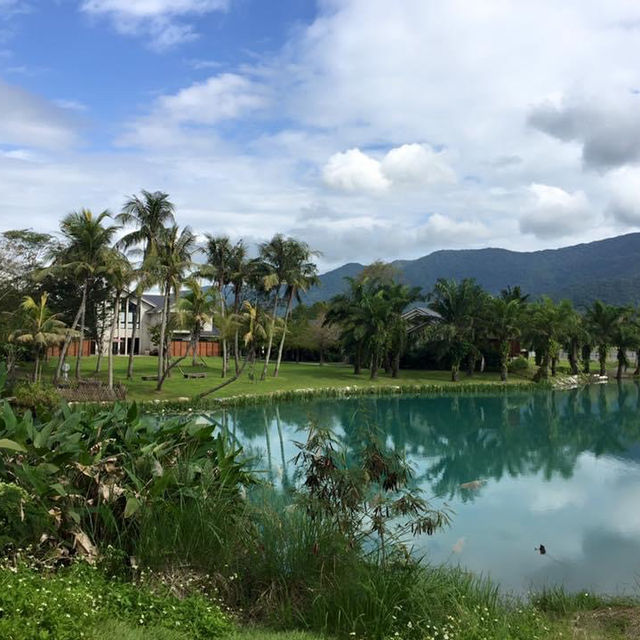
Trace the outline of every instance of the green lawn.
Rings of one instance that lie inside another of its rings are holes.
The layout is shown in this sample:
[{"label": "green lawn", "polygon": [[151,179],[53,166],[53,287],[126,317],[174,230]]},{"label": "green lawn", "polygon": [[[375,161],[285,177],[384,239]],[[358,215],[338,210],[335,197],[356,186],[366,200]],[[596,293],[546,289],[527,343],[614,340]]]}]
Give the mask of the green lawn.
[{"label": "green lawn", "polygon": [[[265,380],[260,383],[259,378],[263,363],[257,363],[255,371],[257,379],[252,381],[246,371],[240,379],[211,395],[212,399],[244,394],[268,394],[273,392],[312,388],[316,389],[352,386],[425,385],[452,385],[449,371],[402,370],[398,379],[394,379],[381,372],[377,380],[370,382],[368,371],[358,376],[353,375],[352,367],[339,364],[329,364],[321,366],[316,363],[283,363],[278,378],[272,376],[273,366]],[[115,378],[128,386],[128,399],[137,400],[170,399],[193,396],[215,386],[221,382],[221,360],[218,356],[205,359],[207,366],[191,367],[191,359],[181,362],[181,369],[186,372],[191,371],[206,372],[206,379],[185,379],[176,367],[172,372],[172,376],[166,380],[160,393],[155,391],[156,382],[142,380],[142,375],[156,375],[157,359],[151,356],[136,356],[134,367],[134,378],[130,381],[126,380],[127,356],[116,356],[114,360]],[[498,373],[477,374],[469,378],[462,372],[459,385],[480,383],[501,384]],[[106,363],[103,359],[102,372],[95,375],[96,357],[83,358],[82,371],[84,376],[97,376],[106,379]],[[54,373],[56,361],[52,360],[46,364],[45,379]],[[522,383],[528,380],[520,376],[510,376],[510,383]]]}]

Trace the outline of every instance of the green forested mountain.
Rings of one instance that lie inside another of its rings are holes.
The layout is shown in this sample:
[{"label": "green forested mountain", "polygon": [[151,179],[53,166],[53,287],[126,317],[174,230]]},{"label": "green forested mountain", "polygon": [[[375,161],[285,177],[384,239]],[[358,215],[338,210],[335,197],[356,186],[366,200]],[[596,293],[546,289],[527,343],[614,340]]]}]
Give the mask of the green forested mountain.
[{"label": "green forested mountain", "polygon": [[[640,303],[640,233],[633,233],[599,241],[551,250],[520,252],[491,248],[475,250],[441,250],[414,260],[399,260],[392,263],[401,271],[403,280],[410,285],[421,286],[425,292],[430,291],[438,278],[461,278],[474,277],[488,292],[495,293],[509,285],[519,285],[534,297],[545,294],[557,299],[568,298],[578,306],[587,304],[596,298],[612,304]],[[308,302],[328,299],[344,289],[344,277],[357,275],[364,266],[356,263],[350,263],[321,276],[321,286],[313,288],[307,295]]]}]

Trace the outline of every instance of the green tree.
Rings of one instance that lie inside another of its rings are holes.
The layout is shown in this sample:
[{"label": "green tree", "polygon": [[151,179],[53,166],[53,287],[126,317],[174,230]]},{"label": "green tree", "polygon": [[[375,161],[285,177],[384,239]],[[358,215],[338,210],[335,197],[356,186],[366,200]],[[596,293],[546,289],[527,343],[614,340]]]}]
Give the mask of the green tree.
[{"label": "green tree", "polygon": [[523,311],[520,297],[506,297],[490,298],[487,305],[488,315],[488,334],[497,341],[500,360],[500,373],[502,381],[507,381],[511,342],[519,337],[521,333]]},{"label": "green tree", "polygon": [[[108,349],[108,385],[109,389],[113,389],[114,384],[113,365],[113,345],[116,329],[118,325],[120,316],[120,307],[123,294],[126,292],[134,276],[134,271],[126,256],[116,249],[112,249],[107,255],[105,261],[105,277],[113,293],[113,308],[109,332]],[[127,297],[124,302],[128,304],[129,298]],[[102,350],[102,344],[98,346]]]},{"label": "green tree", "polygon": [[609,305],[599,300],[595,300],[585,314],[585,320],[589,331],[598,350],[599,370],[601,376],[606,375],[607,371],[606,364],[609,348],[611,347],[613,339],[619,324],[624,320],[624,308]]},{"label": "green tree", "polygon": [[163,231],[160,235],[155,253],[148,258],[146,266],[154,276],[155,281],[159,284],[164,298],[160,327],[160,336],[158,348],[158,381],[157,390],[161,390],[165,377],[165,372],[169,372],[168,358],[169,354],[165,352],[165,341],[170,311],[171,294],[177,302],[180,294],[180,289],[192,264],[192,256],[194,252],[196,238],[188,226],[180,230],[176,224]]},{"label": "green tree", "polygon": [[[141,190],[141,196],[132,195],[125,203],[121,212],[116,218],[118,222],[125,226],[132,226],[136,229],[128,233],[119,241],[118,246],[126,250],[134,249],[141,257],[141,265],[148,264],[148,258],[157,252],[157,245],[158,239],[166,226],[175,223],[174,214],[175,208],[167,193],[158,191],[152,192]],[[127,378],[131,379],[133,375],[135,341],[141,314],[143,291],[150,283],[150,274],[143,269],[140,269],[136,290],[136,315],[133,321],[131,343],[127,371]]]},{"label": "green tree", "polygon": [[430,306],[441,317],[428,329],[428,333],[438,341],[451,360],[451,381],[458,381],[460,365],[463,359],[469,356],[476,347],[474,343],[476,325],[480,320],[480,309],[486,295],[482,288],[472,279],[465,279],[458,283],[454,280],[439,279],[436,283],[432,292],[428,297]]},{"label": "green tree", "polygon": [[319,283],[317,265],[310,260],[316,253],[312,251],[306,243],[289,237],[286,241],[287,248],[286,267],[284,274],[285,296],[287,303],[282,329],[276,364],[273,377],[278,377],[287,331],[287,326],[294,299],[300,302],[300,293]]},{"label": "green tree", "polygon": [[89,290],[93,283],[104,273],[106,257],[118,227],[114,225],[105,226],[105,221],[111,218],[109,211],[104,211],[96,216],[89,210],[83,209],[77,212],[73,212],[64,217],[60,226],[64,241],[64,246],[53,254],[53,264],[43,272],[54,277],[59,273],[72,276],[82,283],[81,302],[74,319],[67,332],[58,362],[55,378],[59,377],[73,333],[78,326],[79,345],[75,367],[75,377],[79,378],[86,319],[87,302]]},{"label": "green tree", "polygon": [[216,305],[216,294],[212,289],[204,289],[197,278],[193,277],[186,280],[187,292],[182,295],[176,304],[176,312],[181,325],[190,331],[190,343],[192,354],[192,365],[195,366],[197,362],[197,350],[201,334],[207,322],[212,320]]},{"label": "green tree", "polygon": [[40,361],[49,346],[62,342],[65,335],[65,325],[59,318],[57,314],[52,313],[47,304],[48,295],[46,292],[41,295],[40,300],[36,302],[31,296],[25,296],[20,308],[21,328],[13,332],[10,339],[16,342],[30,345],[33,351],[34,361],[33,381],[37,383],[40,379],[41,374],[40,367]]}]

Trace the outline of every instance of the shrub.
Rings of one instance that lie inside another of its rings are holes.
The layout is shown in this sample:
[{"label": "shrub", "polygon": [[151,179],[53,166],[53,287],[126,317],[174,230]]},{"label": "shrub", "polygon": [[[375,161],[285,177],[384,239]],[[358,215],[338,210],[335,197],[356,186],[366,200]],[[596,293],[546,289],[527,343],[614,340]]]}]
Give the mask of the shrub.
[{"label": "shrub", "polygon": [[45,509],[35,503],[34,499],[23,489],[15,484],[0,482],[0,552],[8,547],[20,548],[36,544],[42,535],[52,529],[52,521]]},{"label": "shrub", "polygon": [[[76,563],[71,567],[53,574],[40,573],[22,566],[17,568],[4,566],[0,570],[0,637],[15,640],[75,640],[95,637],[91,628],[97,628],[112,620],[127,622],[140,628],[149,627],[183,632],[186,639],[202,640],[219,637],[230,630],[230,624],[217,606],[201,595],[194,594],[180,600],[167,592],[155,591],[143,584],[133,584],[106,578],[100,571],[83,563]],[[167,638],[175,637],[165,633]]]},{"label": "shrub", "polygon": [[59,406],[62,399],[56,388],[49,384],[43,383],[22,382],[16,385],[13,390],[13,394],[15,398],[15,403],[21,410],[30,410],[35,414],[44,418],[48,416]]},{"label": "shrub", "polygon": [[518,373],[527,371],[530,367],[530,363],[528,359],[522,356],[518,356],[510,361],[508,365],[508,371],[511,373]]}]

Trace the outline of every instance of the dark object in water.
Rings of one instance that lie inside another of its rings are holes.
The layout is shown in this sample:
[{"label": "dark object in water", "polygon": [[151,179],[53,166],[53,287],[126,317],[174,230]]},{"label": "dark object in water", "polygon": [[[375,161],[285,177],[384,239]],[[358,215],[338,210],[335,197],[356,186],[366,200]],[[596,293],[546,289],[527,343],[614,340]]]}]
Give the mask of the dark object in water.
[{"label": "dark object in water", "polygon": [[546,553],[546,549],[544,545],[542,544],[540,544],[540,546],[534,549],[540,553],[540,555],[545,555]]}]

